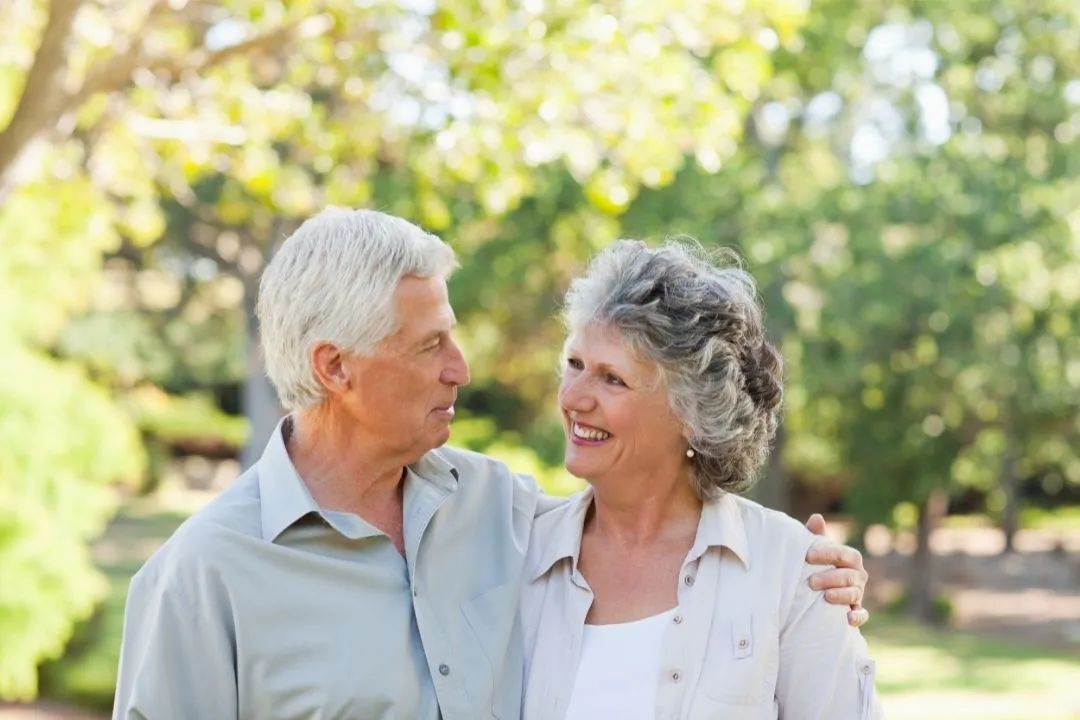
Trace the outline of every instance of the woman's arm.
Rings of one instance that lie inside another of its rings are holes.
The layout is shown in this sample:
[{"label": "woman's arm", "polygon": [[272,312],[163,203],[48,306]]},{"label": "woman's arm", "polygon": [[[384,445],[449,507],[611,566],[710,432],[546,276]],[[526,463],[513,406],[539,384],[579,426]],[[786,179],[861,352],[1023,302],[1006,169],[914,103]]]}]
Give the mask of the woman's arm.
[{"label": "woman's arm", "polygon": [[879,720],[883,715],[874,687],[875,665],[868,652],[866,643],[858,629],[846,625],[844,606],[830,605],[820,593],[812,589],[809,580],[814,568],[807,563],[798,582],[788,614],[780,633],[780,663],[776,688],[776,695],[781,717],[791,720],[822,720],[840,718],[855,720]]}]

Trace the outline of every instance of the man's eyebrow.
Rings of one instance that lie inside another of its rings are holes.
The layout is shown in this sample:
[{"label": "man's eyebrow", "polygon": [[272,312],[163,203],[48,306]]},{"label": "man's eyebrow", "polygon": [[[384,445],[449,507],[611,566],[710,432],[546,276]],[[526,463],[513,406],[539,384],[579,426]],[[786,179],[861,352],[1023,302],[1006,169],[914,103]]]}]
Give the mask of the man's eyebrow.
[{"label": "man's eyebrow", "polygon": [[[425,345],[437,338],[447,333],[447,330],[441,329],[434,329],[423,335],[418,344]],[[452,317],[451,324],[451,329],[457,327],[457,319]]]},{"label": "man's eyebrow", "polygon": [[419,344],[425,345],[438,338],[442,335],[444,331],[440,330],[434,330],[427,333],[420,338]]}]

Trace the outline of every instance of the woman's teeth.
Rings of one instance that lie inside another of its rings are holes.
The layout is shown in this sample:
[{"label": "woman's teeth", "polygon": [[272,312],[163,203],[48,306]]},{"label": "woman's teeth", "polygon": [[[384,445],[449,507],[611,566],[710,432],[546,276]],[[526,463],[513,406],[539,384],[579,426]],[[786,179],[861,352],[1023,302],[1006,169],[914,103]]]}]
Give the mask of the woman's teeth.
[{"label": "woman's teeth", "polygon": [[586,440],[593,441],[599,441],[608,439],[611,434],[601,430],[581,425],[577,423],[573,423],[572,427],[572,431],[575,437]]}]

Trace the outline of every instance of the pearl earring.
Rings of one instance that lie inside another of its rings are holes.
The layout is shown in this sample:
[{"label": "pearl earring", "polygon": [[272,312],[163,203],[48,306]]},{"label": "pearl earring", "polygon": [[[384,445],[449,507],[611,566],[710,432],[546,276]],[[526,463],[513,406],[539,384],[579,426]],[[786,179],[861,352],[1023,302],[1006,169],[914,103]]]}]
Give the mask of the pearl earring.
[{"label": "pearl earring", "polygon": [[693,458],[696,454],[693,448],[688,448],[686,452],[686,457],[689,458]]}]

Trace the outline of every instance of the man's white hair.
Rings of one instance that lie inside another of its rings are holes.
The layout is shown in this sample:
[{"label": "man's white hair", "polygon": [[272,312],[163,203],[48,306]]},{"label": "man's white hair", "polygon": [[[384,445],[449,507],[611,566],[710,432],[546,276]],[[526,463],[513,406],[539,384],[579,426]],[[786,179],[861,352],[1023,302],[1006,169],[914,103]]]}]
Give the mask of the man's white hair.
[{"label": "man's white hair", "polygon": [[284,407],[293,412],[321,403],[325,394],[311,367],[311,351],[318,342],[328,342],[347,352],[370,355],[381,341],[398,329],[392,298],[399,281],[406,276],[447,278],[457,265],[452,249],[437,237],[403,219],[376,211],[329,207],[305,222],[285,241],[265,268],[260,284],[257,310],[267,373]]}]

